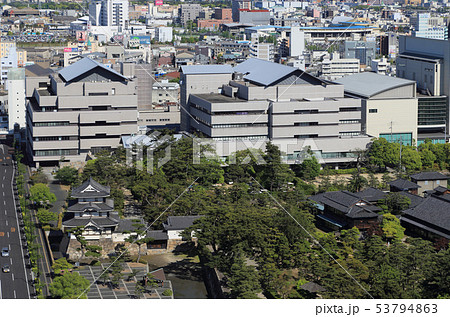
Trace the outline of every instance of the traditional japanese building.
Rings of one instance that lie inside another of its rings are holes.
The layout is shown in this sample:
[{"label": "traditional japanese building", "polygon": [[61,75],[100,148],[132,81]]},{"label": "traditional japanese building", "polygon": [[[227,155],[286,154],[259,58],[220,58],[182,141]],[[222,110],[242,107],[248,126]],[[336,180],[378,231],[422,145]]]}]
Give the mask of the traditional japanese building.
[{"label": "traditional japanese building", "polygon": [[119,224],[119,218],[118,213],[114,211],[114,201],[108,197],[110,196],[110,188],[102,185],[91,178],[80,186],[73,189],[71,195],[74,199],[68,208],[63,223],[63,227],[66,231],[71,228],[84,227],[83,235],[85,239],[112,238],[112,234],[117,228]]}]

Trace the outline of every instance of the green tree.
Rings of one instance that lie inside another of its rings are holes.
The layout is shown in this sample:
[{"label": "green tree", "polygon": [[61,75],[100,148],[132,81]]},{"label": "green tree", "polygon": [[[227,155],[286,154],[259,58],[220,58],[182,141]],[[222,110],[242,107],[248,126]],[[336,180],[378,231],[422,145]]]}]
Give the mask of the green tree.
[{"label": "green tree", "polygon": [[46,206],[47,206],[49,202],[50,204],[56,201],[56,195],[51,192],[49,188],[46,184],[39,183],[34,185],[30,188],[30,199],[35,202],[39,205]]},{"label": "green tree", "polygon": [[385,198],[380,201],[380,206],[383,210],[386,213],[390,213],[395,215],[399,215],[402,211],[408,209],[411,203],[411,200],[407,197],[398,192],[392,192],[387,194]]},{"label": "green tree", "polygon": [[381,226],[383,232],[383,236],[386,240],[390,241],[395,240],[400,240],[404,237],[404,233],[405,229],[400,225],[400,221],[395,215],[388,213],[387,213],[383,215],[383,218]]},{"label": "green tree", "polygon": [[67,185],[71,185],[77,180],[78,176],[78,170],[74,168],[67,166],[66,166],[59,169],[54,177],[58,180],[63,184]]},{"label": "green tree", "polygon": [[32,183],[35,184],[41,183],[43,184],[47,184],[48,182],[48,178],[46,174],[44,172],[43,174],[42,168],[39,168],[37,171],[32,174],[31,179]]},{"label": "green tree", "polygon": [[321,166],[318,161],[316,157],[312,155],[312,152],[309,158],[304,159],[302,163],[297,166],[298,165],[293,165],[293,169],[297,176],[305,180],[314,180],[320,174]]},{"label": "green tree", "polygon": [[244,260],[240,254],[236,259],[231,268],[228,285],[231,289],[231,297],[239,299],[253,299],[257,298],[257,293],[261,292],[261,288],[258,279],[258,274],[254,267],[248,266],[244,263]]},{"label": "green tree", "polygon": [[87,245],[86,247],[86,251],[85,256],[87,257],[91,257],[97,259],[101,256],[102,247],[101,246],[93,245]]},{"label": "green tree", "polygon": [[62,273],[62,271],[64,271],[69,270],[73,268],[72,264],[68,263],[66,258],[62,257],[64,258],[60,258],[54,261],[54,263],[52,266],[52,268],[55,274],[58,275]]},{"label": "green tree", "polygon": [[69,273],[56,277],[50,285],[49,288],[50,293],[53,298],[70,299],[77,299],[78,297],[83,298],[87,298],[86,294],[89,287],[90,283],[87,279],[83,277],[77,272]]},{"label": "green tree", "polygon": [[36,215],[42,225],[46,225],[52,221],[56,221],[58,218],[57,214],[49,211],[48,209],[43,208],[39,208]]},{"label": "green tree", "polygon": [[364,188],[367,187],[368,183],[367,179],[361,175],[356,171],[352,173],[352,177],[350,179],[347,187],[349,191],[354,192],[358,192]]},{"label": "green tree", "polygon": [[293,180],[294,174],[287,164],[282,162],[282,154],[277,146],[269,142],[266,145],[266,149],[265,154],[263,157],[266,163],[261,166],[261,170],[259,174],[259,178],[263,187],[271,191],[275,190],[279,190],[286,186],[288,182],[290,182]]}]

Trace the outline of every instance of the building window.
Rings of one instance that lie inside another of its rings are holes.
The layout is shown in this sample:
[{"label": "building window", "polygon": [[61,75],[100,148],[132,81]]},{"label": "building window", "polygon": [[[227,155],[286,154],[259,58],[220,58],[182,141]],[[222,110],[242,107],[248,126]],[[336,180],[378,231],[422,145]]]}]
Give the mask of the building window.
[{"label": "building window", "polygon": [[437,180],[436,183],[437,184],[439,185],[440,184],[440,180]]},{"label": "building window", "polygon": [[380,134],[379,136],[380,138],[384,138],[389,142],[401,143],[404,145],[412,145],[412,133],[387,133],[383,134]]},{"label": "building window", "polygon": [[115,88],[112,88],[111,91],[111,95],[115,95]]},{"label": "building window", "polygon": [[369,109],[369,113],[377,113],[377,109]]},{"label": "building window", "polygon": [[425,185],[428,185],[428,181],[425,181]]}]

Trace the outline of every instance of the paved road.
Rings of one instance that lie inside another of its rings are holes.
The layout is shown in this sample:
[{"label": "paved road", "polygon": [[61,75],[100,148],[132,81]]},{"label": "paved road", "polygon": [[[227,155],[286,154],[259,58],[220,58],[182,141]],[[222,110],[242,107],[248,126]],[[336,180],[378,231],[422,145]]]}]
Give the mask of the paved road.
[{"label": "paved road", "polygon": [[21,240],[18,214],[16,211],[16,207],[13,190],[13,180],[14,166],[11,158],[5,145],[0,144],[0,239],[0,249],[4,247],[10,247],[10,257],[0,257],[0,267],[2,268],[7,263],[10,267],[11,271],[8,273],[0,272],[0,299],[26,299],[30,298],[30,270],[26,268],[25,263],[27,262],[24,257],[26,251],[23,247],[23,241]]}]

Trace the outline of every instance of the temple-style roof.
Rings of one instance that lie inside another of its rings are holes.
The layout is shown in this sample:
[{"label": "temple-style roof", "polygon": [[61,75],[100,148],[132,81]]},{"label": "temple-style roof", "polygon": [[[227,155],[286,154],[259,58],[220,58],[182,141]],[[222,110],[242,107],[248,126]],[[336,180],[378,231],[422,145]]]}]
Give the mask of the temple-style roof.
[{"label": "temple-style roof", "polygon": [[108,198],[107,203],[100,202],[102,203],[97,202],[79,203],[78,202],[70,206],[66,209],[70,212],[78,212],[76,211],[83,212],[93,210],[100,212],[102,212],[113,211],[114,209],[113,201],[109,199]]},{"label": "temple-style roof", "polygon": [[194,221],[200,218],[202,216],[169,216],[163,226],[166,231],[173,230],[183,230],[193,225]]},{"label": "temple-style roof", "polygon": [[399,179],[392,181],[388,183],[391,187],[401,191],[405,190],[416,189],[420,188],[422,186],[417,185],[417,184],[405,179],[399,178]]},{"label": "temple-style roof", "polygon": [[92,225],[100,229],[106,228],[109,227],[115,227],[119,224],[118,220],[111,217],[101,217],[95,216],[97,217],[78,217],[72,218],[63,222],[63,226],[66,227],[85,227],[91,224]]},{"label": "temple-style roof", "polygon": [[110,187],[106,186],[100,184],[91,177],[81,185],[73,189],[72,192],[71,196],[74,198],[87,198],[108,197],[110,194]]}]

